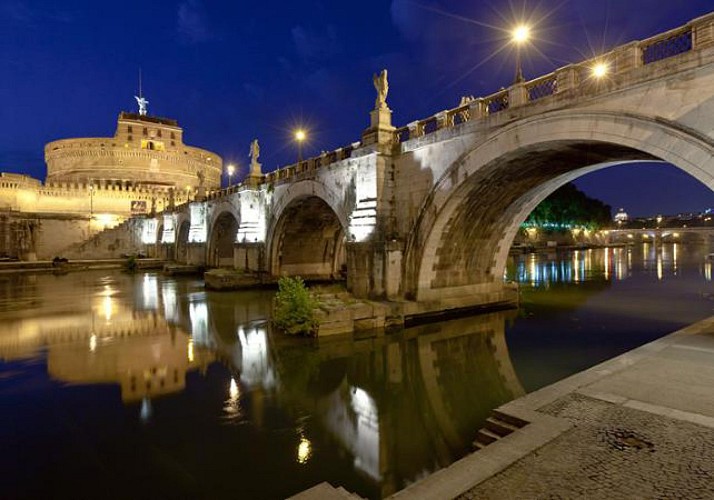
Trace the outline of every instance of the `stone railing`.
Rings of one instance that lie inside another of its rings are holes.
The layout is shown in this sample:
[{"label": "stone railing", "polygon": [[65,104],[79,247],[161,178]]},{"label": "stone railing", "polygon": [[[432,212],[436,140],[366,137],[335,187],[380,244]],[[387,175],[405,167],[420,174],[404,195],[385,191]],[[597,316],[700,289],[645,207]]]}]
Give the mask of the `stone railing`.
[{"label": "stone railing", "polygon": [[[593,67],[598,63],[605,63],[608,68],[607,78],[629,73],[638,68],[691,51],[714,46],[714,13],[693,20],[686,25],[642,41],[637,41],[618,47],[607,53],[595,58],[560,68],[551,73],[523,83],[519,83],[485,97],[472,99],[456,108],[446,110],[396,129],[393,136],[394,143],[398,144],[427,135],[445,128],[454,128],[464,123],[496,115],[504,111],[539,101],[544,101],[579,87],[588,82],[596,83],[592,75]],[[352,151],[361,145],[356,143],[286,166],[264,175],[260,182],[270,184],[290,179],[351,157]],[[209,199],[219,198],[236,192],[243,188],[242,182],[211,194]],[[596,84],[588,87],[597,88]]]},{"label": "stone railing", "polygon": [[[631,72],[636,69],[689,52],[714,46],[714,12],[696,19],[683,26],[641,41],[630,42],[596,58],[560,68],[551,73],[527,82],[515,84],[509,88],[481,98],[477,98],[457,108],[440,112],[428,118],[413,122],[394,131],[394,142],[398,144],[427,135],[443,128],[452,128],[463,123],[497,114],[505,110],[550,98],[589,83],[589,89],[597,88],[593,68],[598,64],[605,64],[607,68],[606,79],[611,79]],[[668,71],[677,72],[677,68],[672,68]]]},{"label": "stone railing", "polygon": [[269,173],[264,176],[263,182],[268,183],[274,183],[306,172],[310,172],[340,161],[350,158],[354,149],[359,147],[359,143],[354,143],[347,146],[328,152],[324,152],[318,156],[312,157],[294,164],[283,167]]}]

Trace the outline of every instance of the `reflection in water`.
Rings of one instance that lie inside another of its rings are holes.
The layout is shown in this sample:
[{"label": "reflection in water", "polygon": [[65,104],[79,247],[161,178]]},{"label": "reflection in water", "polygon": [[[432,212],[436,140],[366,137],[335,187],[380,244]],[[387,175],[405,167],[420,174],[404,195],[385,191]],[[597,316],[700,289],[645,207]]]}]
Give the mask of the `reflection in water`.
[{"label": "reflection in water", "polygon": [[[269,292],[205,292],[200,282],[145,275],[87,273],[62,276],[15,276],[12,286],[0,287],[0,360],[0,396],[5,397],[3,382],[16,381],[40,366],[48,388],[40,395],[24,394],[30,403],[7,406],[13,421],[27,426],[15,431],[36,448],[50,449],[55,464],[75,464],[80,471],[91,467],[97,457],[71,455],[63,445],[47,441],[44,434],[76,436],[60,420],[43,419],[40,426],[27,417],[50,403],[66,413],[74,394],[82,394],[82,413],[95,429],[83,436],[96,450],[108,445],[107,456],[123,456],[115,451],[124,442],[135,451],[128,460],[112,460],[112,470],[128,484],[153,476],[153,496],[231,497],[237,481],[248,497],[285,497],[326,480],[367,497],[383,497],[463,456],[492,409],[524,393],[520,378],[532,389],[540,373],[559,370],[559,363],[582,357],[580,351],[557,346],[557,355],[532,360],[511,346],[528,341],[541,348],[534,336],[513,334],[506,343],[506,322],[521,321],[513,312],[502,312],[415,327],[398,333],[367,338],[302,339],[273,335],[266,320],[273,295]],[[712,263],[685,246],[649,244],[635,247],[518,256],[508,271],[560,312],[577,310],[587,303],[598,308],[598,299],[619,286],[644,278],[659,287],[694,272],[700,281],[711,282]],[[574,322],[570,316],[565,326],[544,321],[543,338],[561,328],[566,339],[576,342],[582,325],[593,321]],[[68,466],[59,466],[66,480],[66,491],[50,482],[32,497],[71,491],[80,482]],[[9,496],[23,496],[29,486],[18,481]],[[95,486],[106,488],[112,480],[99,473]],[[123,411],[106,403],[111,400],[129,407],[125,423]],[[29,469],[43,457],[38,454],[22,466]],[[534,308],[525,305],[521,311],[526,317]],[[3,375],[7,365],[19,374]],[[617,303],[631,310],[632,304],[618,299]],[[184,481],[185,471],[192,471],[192,481]],[[117,495],[131,497],[131,492],[120,489]]]},{"label": "reflection in water", "polygon": [[243,417],[240,401],[240,389],[235,379],[236,378],[231,378],[228,393],[228,398],[225,402],[223,409],[225,413],[225,418],[230,421],[238,421]]},{"label": "reflection in water", "polygon": [[312,454],[311,444],[309,440],[303,436],[301,436],[297,451],[297,460],[299,464],[305,464],[310,458]]},{"label": "reflection in water", "polygon": [[[505,312],[406,330],[404,333],[362,340],[340,338],[325,342],[271,336],[264,319],[271,295],[263,294],[265,306],[248,305],[239,293],[215,294],[187,289],[187,283],[153,275],[118,276],[89,294],[89,303],[102,305],[85,309],[76,297],[86,293],[84,279],[73,282],[74,274],[59,278],[76,295],[72,303],[57,306],[50,291],[52,276],[40,276],[32,293],[42,297],[43,304],[29,317],[20,313],[0,325],[0,353],[4,359],[46,356],[48,377],[64,384],[56,389],[61,400],[63,386],[88,387],[88,383],[119,387],[121,402],[136,406],[132,413],[148,430],[165,428],[181,443],[195,442],[214,450],[218,462],[227,438],[213,440],[212,431],[200,431],[206,416],[183,417],[195,419],[196,432],[181,432],[171,417],[182,404],[188,410],[195,406],[181,395],[193,385],[192,395],[200,386],[201,412],[210,412],[214,392],[221,399],[212,418],[216,425],[250,423],[253,432],[284,436],[284,424],[275,422],[277,414],[292,421],[295,442],[290,448],[291,461],[304,469],[306,476],[274,470],[288,479],[269,487],[246,472],[241,481],[257,481],[261,488],[277,487],[273,496],[287,496],[324,479],[326,469],[333,481],[369,496],[386,496],[428,472],[445,466],[469,451],[472,439],[491,409],[523,392],[513,371],[504,338]],[[260,467],[280,467],[281,460],[270,454],[286,452],[278,445],[262,461]],[[151,453],[142,458],[151,469]],[[225,426],[226,429],[245,429],[243,425]]]},{"label": "reflection in water", "polygon": [[240,363],[237,367],[241,372],[241,381],[251,387],[261,387],[265,389],[272,389],[275,385],[275,375],[269,357],[267,333],[265,325],[260,326],[248,327],[238,326],[237,331],[241,355],[240,359]]},{"label": "reflection in water", "polygon": [[[643,270],[653,273],[659,281],[663,280],[670,276],[677,276],[680,268],[683,249],[681,243],[671,243],[657,244],[645,242],[637,248],[633,246],[530,254],[514,256],[505,276],[520,283],[546,288],[552,283],[576,283],[601,279],[607,281],[619,281],[628,279],[633,274],[633,252],[639,252],[639,258],[636,263]],[[685,252],[685,257],[704,262],[702,251],[689,249],[690,255]],[[707,277],[706,264],[712,267],[709,260],[704,266],[702,273],[707,281],[711,281],[711,276]]]}]

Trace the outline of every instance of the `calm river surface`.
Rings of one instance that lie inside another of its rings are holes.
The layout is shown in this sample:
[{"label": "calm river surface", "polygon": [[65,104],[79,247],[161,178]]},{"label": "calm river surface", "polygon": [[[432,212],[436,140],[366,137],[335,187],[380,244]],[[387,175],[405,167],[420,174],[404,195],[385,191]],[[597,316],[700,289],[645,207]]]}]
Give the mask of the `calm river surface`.
[{"label": "calm river surface", "polygon": [[200,280],[104,271],[66,274],[0,275],[0,498],[283,498],[325,480],[372,499],[385,496],[463,456],[492,407],[714,314],[714,285],[707,245],[649,244],[632,247],[517,256],[509,267],[509,277],[522,283],[521,309],[426,325],[383,336],[358,339],[294,339],[271,333],[267,320],[273,292],[206,292]]}]

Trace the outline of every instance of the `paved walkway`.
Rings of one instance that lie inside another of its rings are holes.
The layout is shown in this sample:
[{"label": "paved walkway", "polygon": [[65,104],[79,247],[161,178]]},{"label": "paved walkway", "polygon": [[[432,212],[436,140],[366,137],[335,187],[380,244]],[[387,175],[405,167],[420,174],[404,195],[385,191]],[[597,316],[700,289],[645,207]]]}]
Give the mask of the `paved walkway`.
[{"label": "paved walkway", "polygon": [[712,317],[500,407],[500,411],[530,422],[527,426],[396,494],[392,498],[427,499],[461,498],[466,499],[652,499],[657,498],[714,499],[714,321]]}]

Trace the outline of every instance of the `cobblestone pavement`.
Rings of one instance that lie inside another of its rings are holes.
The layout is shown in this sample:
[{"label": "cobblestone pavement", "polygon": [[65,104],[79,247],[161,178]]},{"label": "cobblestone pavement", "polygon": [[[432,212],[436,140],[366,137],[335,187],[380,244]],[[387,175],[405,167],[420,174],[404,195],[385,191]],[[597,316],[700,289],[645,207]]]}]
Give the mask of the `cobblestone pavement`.
[{"label": "cobblestone pavement", "polygon": [[573,421],[575,427],[526,457],[462,495],[460,499],[517,500],[610,499],[714,499],[714,429],[616,405],[577,394],[570,394],[542,408],[538,411]]}]

